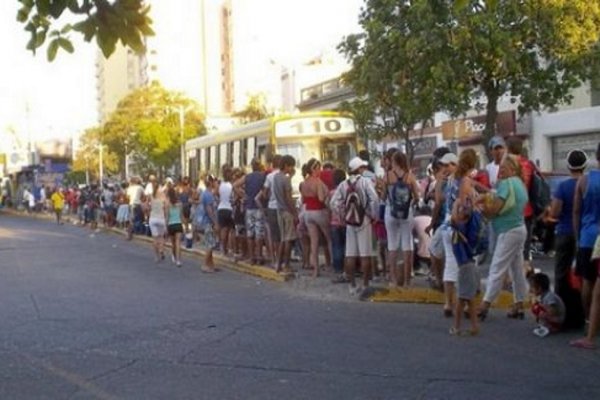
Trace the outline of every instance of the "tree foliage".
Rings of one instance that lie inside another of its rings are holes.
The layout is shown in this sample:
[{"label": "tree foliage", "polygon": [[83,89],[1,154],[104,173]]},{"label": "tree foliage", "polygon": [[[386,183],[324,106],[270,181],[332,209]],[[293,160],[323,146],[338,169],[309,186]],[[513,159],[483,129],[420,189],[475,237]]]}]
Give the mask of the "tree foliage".
[{"label": "tree foliage", "polygon": [[[154,35],[151,27],[152,21],[148,15],[150,8],[142,0],[18,0],[21,6],[17,14],[17,21],[24,25],[24,29],[31,34],[26,48],[34,53],[47,42],[47,57],[49,61],[53,61],[59,49],[72,53],[74,49],[70,36],[73,32],[82,35],[85,41],[89,42],[95,39],[97,44],[107,58],[114,52],[118,41],[140,54],[145,50],[144,37]],[[68,23],[60,19],[66,15],[74,23]]]},{"label": "tree foliage", "polygon": [[234,117],[240,118],[243,124],[261,120],[267,118],[270,114],[267,109],[265,95],[261,93],[249,95],[248,102],[244,109],[240,111],[233,114]]},{"label": "tree foliage", "polygon": [[[124,166],[126,154],[131,154],[140,168],[147,170],[163,170],[179,164],[180,147],[186,140],[205,133],[204,116],[196,103],[179,93],[166,90],[156,81],[147,86],[136,90],[121,100],[115,110],[102,127],[102,141],[116,154],[120,165]],[[182,131],[180,122],[184,123]]]},{"label": "tree foliage", "polygon": [[[366,97],[372,104],[376,120],[393,120],[399,116],[405,128],[436,111],[445,111],[455,116],[474,108],[487,111],[486,138],[493,134],[499,99],[506,95],[519,104],[519,112],[523,113],[555,107],[572,99],[572,89],[593,78],[600,69],[600,2],[581,0],[367,0],[359,18],[364,34],[348,36],[339,48],[352,60],[352,70],[345,76],[359,96]],[[400,132],[395,122],[391,127]]]},{"label": "tree foliage", "polygon": [[[94,127],[86,130],[81,137],[78,150],[75,155],[72,170],[75,172],[84,172],[88,170],[91,180],[99,180],[100,152],[100,145],[102,137],[102,127]],[[108,146],[103,146],[102,162],[105,176],[111,175],[119,172],[119,167],[118,158],[115,152],[111,150]]]},{"label": "tree foliage", "polygon": [[430,63],[434,53],[449,52],[448,47],[441,38],[439,32],[433,31],[421,36],[407,34],[414,31],[425,31],[425,27],[433,22],[432,16],[426,13],[421,8],[411,6],[404,2],[388,0],[369,0],[358,19],[364,32],[346,37],[339,47],[342,53],[350,60],[352,67],[343,77],[345,83],[350,85],[357,94],[357,100],[343,104],[342,109],[350,112],[354,115],[359,132],[364,138],[372,140],[380,140],[385,137],[395,137],[404,139],[408,157],[412,159],[412,146],[408,136],[417,124],[422,124],[430,119],[446,97],[453,97],[458,104],[452,109],[463,107],[467,98],[454,90],[452,71],[447,65]]}]

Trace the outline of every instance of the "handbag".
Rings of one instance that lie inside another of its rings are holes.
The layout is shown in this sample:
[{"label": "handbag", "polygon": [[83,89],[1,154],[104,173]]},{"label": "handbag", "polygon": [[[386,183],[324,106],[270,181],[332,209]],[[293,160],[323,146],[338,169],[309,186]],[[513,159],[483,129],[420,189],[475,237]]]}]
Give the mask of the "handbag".
[{"label": "handbag", "polygon": [[516,203],[516,197],[514,187],[511,181],[508,181],[509,189],[509,193],[502,207],[498,213],[498,215],[502,215],[504,214],[514,207],[515,207]]}]

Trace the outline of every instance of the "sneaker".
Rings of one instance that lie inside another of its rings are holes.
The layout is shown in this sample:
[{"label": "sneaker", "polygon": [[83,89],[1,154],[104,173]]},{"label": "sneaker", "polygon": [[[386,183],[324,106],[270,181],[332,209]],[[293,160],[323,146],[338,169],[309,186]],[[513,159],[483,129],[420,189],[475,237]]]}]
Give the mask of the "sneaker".
[{"label": "sneaker", "polygon": [[177,264],[175,263],[177,262],[174,255],[172,253],[171,255],[171,259],[173,264]]},{"label": "sneaker", "polygon": [[179,269],[182,265],[180,261],[177,261],[176,264],[176,265]]}]

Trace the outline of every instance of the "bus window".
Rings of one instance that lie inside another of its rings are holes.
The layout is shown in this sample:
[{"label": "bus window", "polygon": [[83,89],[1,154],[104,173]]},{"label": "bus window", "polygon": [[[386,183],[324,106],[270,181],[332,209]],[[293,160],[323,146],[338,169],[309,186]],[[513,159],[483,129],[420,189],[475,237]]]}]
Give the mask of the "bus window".
[{"label": "bus window", "polygon": [[231,142],[227,143],[226,144],[226,151],[227,159],[226,163],[232,167],[235,159],[233,153],[233,143]]},{"label": "bus window", "polygon": [[201,148],[203,149],[200,149],[199,168],[200,171],[206,171],[208,166],[207,157],[207,149],[205,148]]},{"label": "bus window", "polygon": [[232,143],[233,147],[232,156],[233,160],[232,161],[233,167],[236,167],[245,166],[245,165],[241,163],[240,156],[240,141],[236,141]]},{"label": "bus window", "polygon": [[219,154],[217,151],[217,146],[215,145],[210,147],[210,169],[209,167],[210,172],[215,173],[217,172],[219,163]]},{"label": "bus window", "polygon": [[239,153],[240,163],[242,167],[245,167],[249,165],[248,159],[247,156],[247,149],[248,139],[244,139],[239,142],[240,144]]},{"label": "bus window", "polygon": [[267,159],[267,144],[258,146],[258,152],[257,156],[263,165],[266,165]]}]

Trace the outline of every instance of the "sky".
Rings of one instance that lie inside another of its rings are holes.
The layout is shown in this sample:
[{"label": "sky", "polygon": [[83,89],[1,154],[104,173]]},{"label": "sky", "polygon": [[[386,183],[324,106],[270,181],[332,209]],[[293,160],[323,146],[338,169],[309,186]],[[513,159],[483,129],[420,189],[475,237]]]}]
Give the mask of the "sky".
[{"label": "sky", "polygon": [[[13,128],[21,140],[42,140],[52,138],[68,139],[78,135],[85,129],[97,124],[95,77],[95,62],[97,51],[95,43],[84,43],[74,37],[75,54],[60,52],[53,63],[46,62],[45,48],[35,56],[25,48],[29,36],[15,18],[19,3],[15,0],[1,0],[0,5],[0,50],[2,54],[0,65],[0,139]],[[241,0],[248,17],[255,21],[255,31],[251,33],[259,54],[268,54],[281,64],[290,65],[300,63],[324,50],[333,48],[345,35],[358,31],[358,15],[364,0]],[[158,0],[168,1],[175,6],[179,0]]]}]

